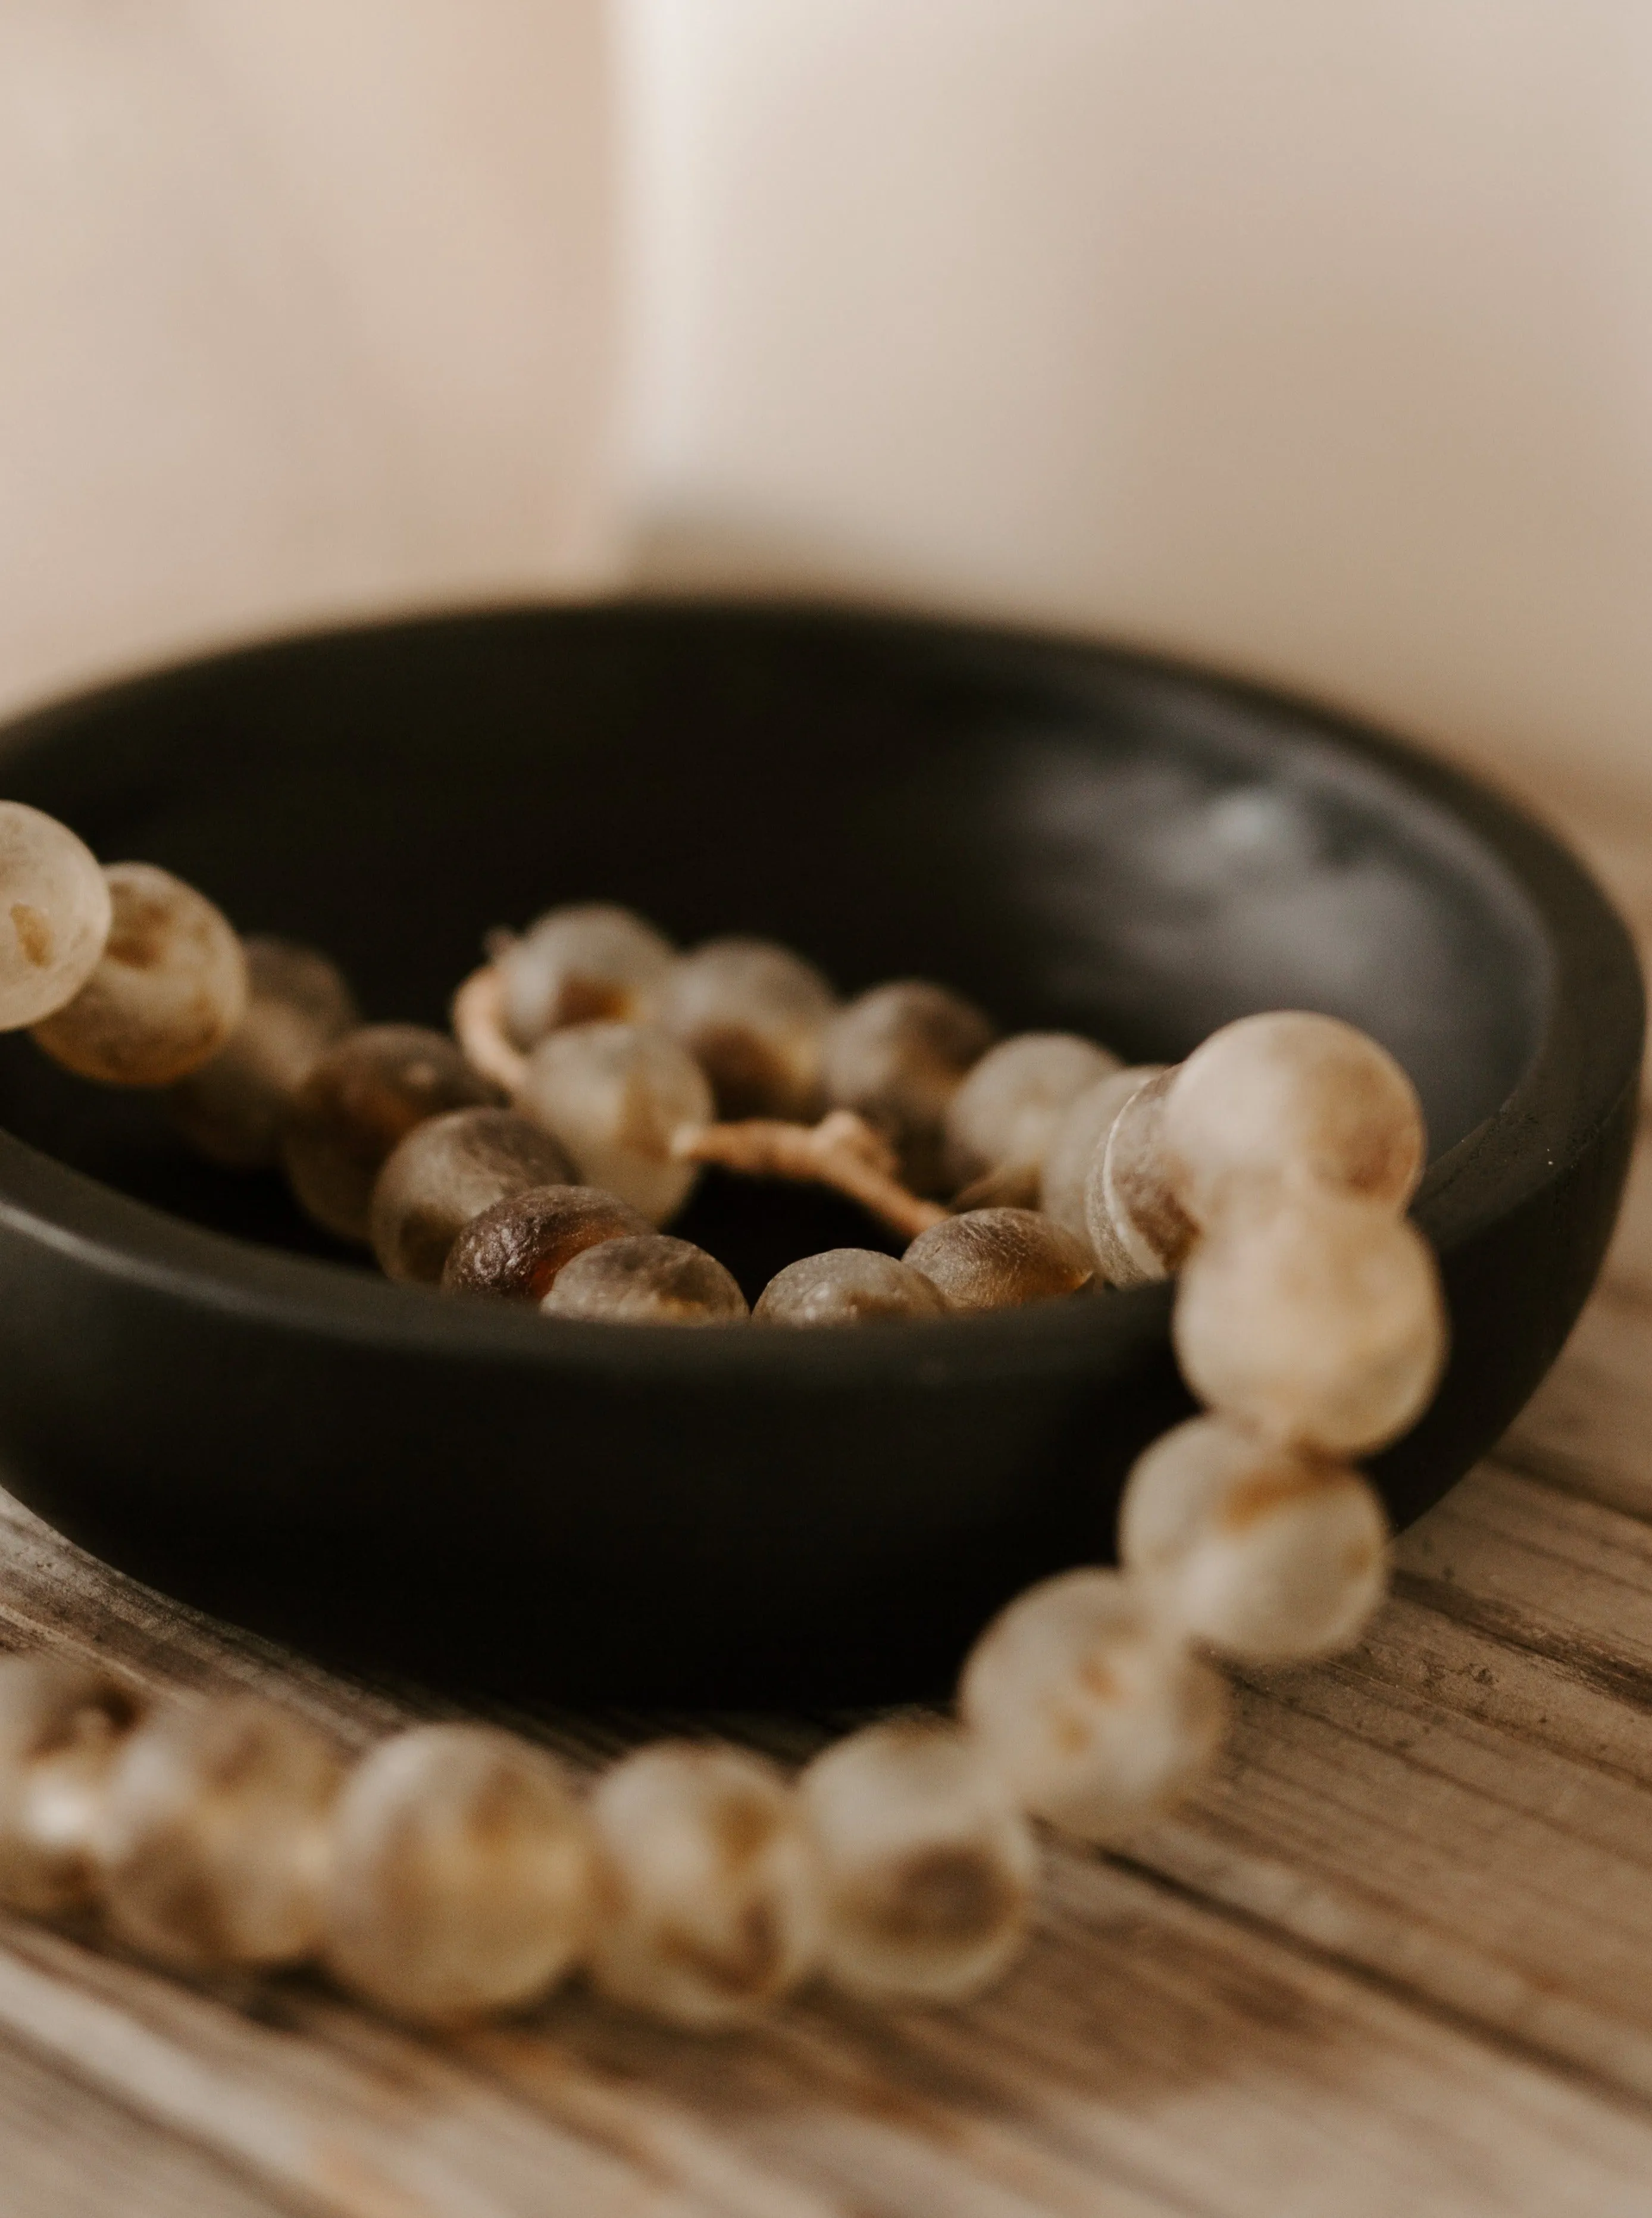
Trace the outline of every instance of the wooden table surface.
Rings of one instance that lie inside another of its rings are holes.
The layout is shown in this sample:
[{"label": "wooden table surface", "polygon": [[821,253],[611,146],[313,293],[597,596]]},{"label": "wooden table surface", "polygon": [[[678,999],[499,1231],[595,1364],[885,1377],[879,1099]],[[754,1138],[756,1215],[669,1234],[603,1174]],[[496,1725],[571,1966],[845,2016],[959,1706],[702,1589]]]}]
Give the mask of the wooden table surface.
[{"label": "wooden table surface", "polygon": [[[1256,2218],[1652,2214],[1652,1139],[1646,1139],[1605,1279],[1552,1378],[1497,1452],[1401,1541],[1393,1595],[1361,1649],[1337,1664],[1245,1677],[1235,1736],[1216,1783],[1120,1855],[1054,1852],[1036,1945],[1005,1986],[971,2009],[880,2017],[812,1995],[761,2032],[713,2042],[646,2028],[571,1992],[532,2019],[448,2041],[410,2038],[304,1979],[187,1986],[41,1926],[0,1925],[0,2213],[6,2218],[265,2218],[272,2211],[354,2218]],[[0,1645],[105,1657],[154,1684],[265,1688],[359,1744],[401,1719],[448,1711],[421,1693],[348,1681],[173,1604],[84,1556],[0,1496]],[[1641,932],[1652,941],[1652,822],[1570,825]],[[610,1750],[625,1722],[510,1718],[575,1757]],[[744,1730],[782,1755],[814,1744],[803,1727],[764,1719]]]}]

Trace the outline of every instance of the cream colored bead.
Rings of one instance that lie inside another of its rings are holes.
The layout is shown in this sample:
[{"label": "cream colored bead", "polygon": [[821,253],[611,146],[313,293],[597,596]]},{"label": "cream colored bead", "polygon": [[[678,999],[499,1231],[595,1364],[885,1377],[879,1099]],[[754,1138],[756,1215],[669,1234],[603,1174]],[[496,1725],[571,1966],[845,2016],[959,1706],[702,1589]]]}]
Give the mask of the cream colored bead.
[{"label": "cream colored bead", "polygon": [[591,1954],[591,1974],[599,1989],[620,2003],[688,2028],[713,2029],[741,2022],[782,1997],[815,1967],[820,1947],[820,1882],[814,1852],[795,1798],[775,1769],[753,1756],[726,1748],[667,1742],[644,1748],[614,1767],[598,1783],[590,1807],[600,1843],[603,1916]]},{"label": "cream colored bead", "polygon": [[974,1743],[950,1727],[896,1721],[866,1728],[832,1745],[804,1770],[798,1791],[820,1858],[824,1904],[823,1969],[841,1988],[870,2000],[954,2001],[978,1992],[1005,1972],[1024,1937],[1038,1864],[1033,1832]]},{"label": "cream colored bead", "polygon": [[703,1069],[715,1095],[718,1115],[726,1119],[767,1117],[808,1121],[818,1114],[824,1103],[822,1067],[823,1034],[838,1004],[831,985],[816,968],[783,945],[733,935],[703,944],[674,963],[656,982],[652,1002],[654,1019]]},{"label": "cream colored bead", "polygon": [[661,1225],[680,1208],[699,1177],[699,1166],[675,1158],[671,1144],[680,1129],[708,1122],[714,1115],[713,1091],[704,1074],[683,1046],[653,1025],[595,1022],[564,1027],[546,1036],[531,1055],[519,1108],[554,1137],[573,1161],[582,1180],[617,1197]]},{"label": "cream colored bead", "polygon": [[551,1987],[587,1942],[592,1921],[594,1862],[591,1830],[554,1758],[515,1737],[491,1728],[442,1724],[418,1728],[381,1743],[354,1769],[336,1810],[326,1961],[342,1984],[389,2012],[415,2021],[443,2023],[527,2004]]},{"label": "cream colored bead", "polygon": [[96,1844],[108,1778],[127,1739],[146,1711],[145,1699],[100,1670],[42,1658],[9,1657],[0,1663],[0,1901],[33,1915],[49,1915],[90,1900],[96,1883]]},{"label": "cream colored bead", "polygon": [[1118,1058],[1094,1043],[1072,1033],[1016,1034],[989,1049],[971,1069],[946,1106],[943,1128],[944,1164],[950,1186],[974,1203],[1021,1206],[1036,1200],[1042,1167],[1062,1116],[1080,1093],[1120,1068]]},{"label": "cream colored bead", "polygon": [[475,1106],[421,1121],[400,1140],[381,1169],[371,1193],[368,1230],[375,1256],[386,1275],[397,1282],[440,1284],[449,1252],[462,1230],[500,1201],[533,1189],[565,1188],[572,1169],[560,1145],[536,1123],[511,1111]]},{"label": "cream colored bead", "polygon": [[646,1016],[650,990],[672,962],[675,951],[670,942],[634,912],[612,903],[596,902],[566,906],[543,914],[498,957],[503,1017],[517,1048],[529,1050],[551,1031],[567,1025],[605,1019],[635,1021]]},{"label": "cream colored bead", "polygon": [[112,920],[101,958],[76,997],[33,1028],[33,1037],[47,1053],[79,1075],[111,1085],[167,1087],[206,1065],[226,1045],[244,1017],[249,998],[248,968],[239,939],[221,912],[195,889],[153,865],[130,862],[109,866],[104,873],[111,898]]},{"label": "cream colored bead", "polygon": [[1227,1716],[1226,1686],[1220,1675],[1192,1655],[1156,1617],[1144,1592],[1117,1571],[1080,1569],[1048,1580],[1020,1595],[987,1627],[967,1661],[959,1688],[959,1712],[1010,1790],[1028,1812],[1091,1842],[1111,1842],[1168,1805],[1206,1768],[1219,1744]]},{"label": "cream colored bead", "polygon": [[1210,1221],[1233,1187],[1266,1180],[1306,1180],[1401,1211],[1417,1186],[1426,1158],[1426,1129],[1415,1088],[1398,1063],[1374,1040],[1338,1019],[1302,1012],[1275,1012],[1242,1019],[1212,1035],[1185,1063],[1164,1111],[1163,1143],[1182,1202],[1202,1222]]},{"label": "cream colored bead", "polygon": [[80,992],[101,960],[112,920],[109,886],[92,852],[66,827],[25,803],[0,801],[0,1030],[9,1031],[37,1023],[64,1007]]},{"label": "cream colored bead", "polygon": [[98,1842],[105,1911],[114,1931],[139,1951],[174,1967],[199,1969],[278,1964],[307,1957],[320,1943],[329,1848],[329,1818],[342,1772],[331,1744],[298,1719],[253,1697],[170,1703],[132,1736],[109,1781]]},{"label": "cream colored bead", "polygon": [[1186,1381],[1204,1403],[1270,1439],[1333,1458],[1363,1453],[1381,1447],[1408,1429],[1429,1404],[1446,1357],[1448,1328],[1434,1258],[1422,1236],[1384,1205],[1311,1188],[1258,1195],[1247,1207],[1230,1206],[1196,1250],[1181,1279],[1173,1319],[1173,1342]]},{"label": "cream colored bead", "polygon": [[1058,1124],[1043,1165],[1038,1204],[1043,1211],[1088,1244],[1092,1243],[1086,1197],[1092,1168],[1102,1152],[1112,1124],[1134,1094],[1164,1068],[1148,1064],[1111,1072],[1091,1085],[1074,1099]]},{"label": "cream colored bead", "polygon": [[1386,1583],[1388,1527],[1382,1502],[1359,1472],[1270,1446],[1221,1419],[1203,1416],[1162,1435],[1135,1463],[1122,1498],[1118,1532],[1120,1561],[1153,1587],[1156,1606],[1185,1633],[1238,1658],[1257,1661],[1325,1656],[1352,1645],[1382,1600]]},{"label": "cream colored bead", "polygon": [[1176,1199],[1160,1138],[1165,1106],[1178,1073],[1174,1069],[1163,1071],[1135,1090],[1112,1123],[1086,1186],[1086,1218],[1104,1273],[1115,1286],[1128,1286],[1161,1280],[1177,1272],[1191,1250],[1197,1229]]},{"label": "cream colored bead", "polygon": [[994,1028],[982,1012],[950,989],[925,981],[904,980],[875,987],[846,1005],[827,1025],[823,1036],[822,1068],[827,1100],[860,1113],[897,1149],[904,1181],[915,1192],[930,1194],[945,1189],[941,1140],[946,1108],[968,1071],[993,1042]]}]

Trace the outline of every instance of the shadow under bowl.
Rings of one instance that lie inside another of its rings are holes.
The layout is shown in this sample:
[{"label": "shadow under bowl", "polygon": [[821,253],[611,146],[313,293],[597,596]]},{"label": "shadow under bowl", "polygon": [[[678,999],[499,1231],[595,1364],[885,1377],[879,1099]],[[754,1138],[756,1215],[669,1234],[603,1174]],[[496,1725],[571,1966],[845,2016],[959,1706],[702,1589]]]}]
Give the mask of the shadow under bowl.
[{"label": "shadow under bowl", "polygon": [[[971,994],[1006,1028],[1073,1028],[1135,1059],[1176,1060],[1224,1020],[1278,1006],[1332,1011],[1383,1040],[1411,1071],[1427,1107],[1434,1156],[1415,1213],[1440,1252],[1455,1335],[1449,1373],[1425,1421],[1374,1466],[1397,1523],[1430,1504],[1496,1439],[1555,1357],[1596,1273],[1619,1199],[1636,1116],[1643,1001],[1630,939],[1590,877],[1549,834],[1472,780],[1363,728],[1267,692],[1091,645],[825,610],[626,603],[433,618],[298,638],[197,662],[36,714],[6,731],[7,791],[64,817],[106,858],[154,860],[201,886],[246,930],[311,939],[344,963],[371,1016],[438,1023],[486,929],[573,898],[632,902],[684,942],[730,931],[775,935],[809,954],[848,992],[894,976],[928,975]],[[818,1334],[579,1326],[387,1284],[302,1222],[277,1179],[222,1174],[189,1158],[154,1098],[81,1086],[18,1038],[0,1042],[0,1455],[14,1490],[77,1540],[175,1594],[325,1653],[523,1696],[770,1702],[894,1698],[940,1687],[991,1610],[1034,1577],[1108,1552],[1119,1485],[1139,1447],[1188,1408],[1169,1356],[1163,1288],[964,1320]],[[850,1205],[800,1189],[709,1181],[678,1228],[724,1257],[753,1295],[783,1262],[832,1244],[884,1244]]]}]

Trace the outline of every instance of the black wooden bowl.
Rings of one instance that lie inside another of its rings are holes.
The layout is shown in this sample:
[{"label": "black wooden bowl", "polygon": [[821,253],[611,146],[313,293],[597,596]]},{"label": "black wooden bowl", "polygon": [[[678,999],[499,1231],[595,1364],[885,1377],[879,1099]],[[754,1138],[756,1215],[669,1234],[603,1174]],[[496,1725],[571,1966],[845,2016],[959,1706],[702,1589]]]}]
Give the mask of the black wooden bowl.
[{"label": "black wooden bowl", "polygon": [[[1365,729],[1259,691],[1086,645],[805,610],[623,605],[419,621],[254,647],[68,703],[11,728],[6,790],[65,817],[106,857],[152,859],[199,883],[244,927],[311,938],[347,964],[373,1017],[438,1021],[486,927],[577,896],[631,901],[684,941],[727,930],[776,934],[819,960],[845,988],[921,973],[974,994],[1006,1025],[1080,1029],[1135,1058],[1176,1059],[1220,1022],[1259,1007],[1314,1007],[1350,1018],[1397,1052],[1425,1098],[1435,1153],[1416,1212],[1444,1258],[1456,1351],[1435,1407],[1377,1471],[1399,1522],[1438,1498],[1510,1421],[1558,1350],[1596,1272],[1619,1197],[1635,1114],[1643,1004],[1630,942],[1594,884],[1550,836],[1478,785]],[[524,1694],[755,1701],[894,1696],[940,1684],[993,1607],[1040,1572],[1107,1551],[1120,1479],[1142,1443],[1181,1411],[1160,1289],[955,1322],[819,1334],[576,1326],[388,1285],[304,1227],[276,1180],[216,1174],[187,1157],[155,1100],[79,1085],[16,1038],[0,1052],[0,1446],[15,1490],[76,1539],[172,1591],[312,1646]],[[870,1235],[849,1204],[732,1182],[707,1186],[681,1228],[725,1256],[753,1293],[784,1260]]]}]

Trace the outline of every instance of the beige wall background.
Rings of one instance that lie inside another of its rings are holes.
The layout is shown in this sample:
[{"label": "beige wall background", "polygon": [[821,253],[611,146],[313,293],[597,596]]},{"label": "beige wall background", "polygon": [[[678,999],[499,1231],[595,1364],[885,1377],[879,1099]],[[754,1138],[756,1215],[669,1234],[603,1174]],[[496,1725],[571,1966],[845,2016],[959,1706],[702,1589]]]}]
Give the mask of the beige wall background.
[{"label": "beige wall background", "polygon": [[1318,690],[1517,772],[1558,762],[1608,788],[1652,784],[1652,14],[1645,0],[0,0],[0,706],[180,647],[336,613],[612,583],[830,591],[1116,631]]},{"label": "beige wall background", "polygon": [[627,0],[621,15],[634,239],[633,493],[650,575],[746,585],[782,579],[1106,629],[1321,691],[1473,754],[1652,785],[1652,5],[1636,0]]},{"label": "beige wall background", "polygon": [[0,706],[192,645],[356,610],[582,585],[613,568],[615,337],[612,136],[601,7],[584,0],[0,0]]}]

